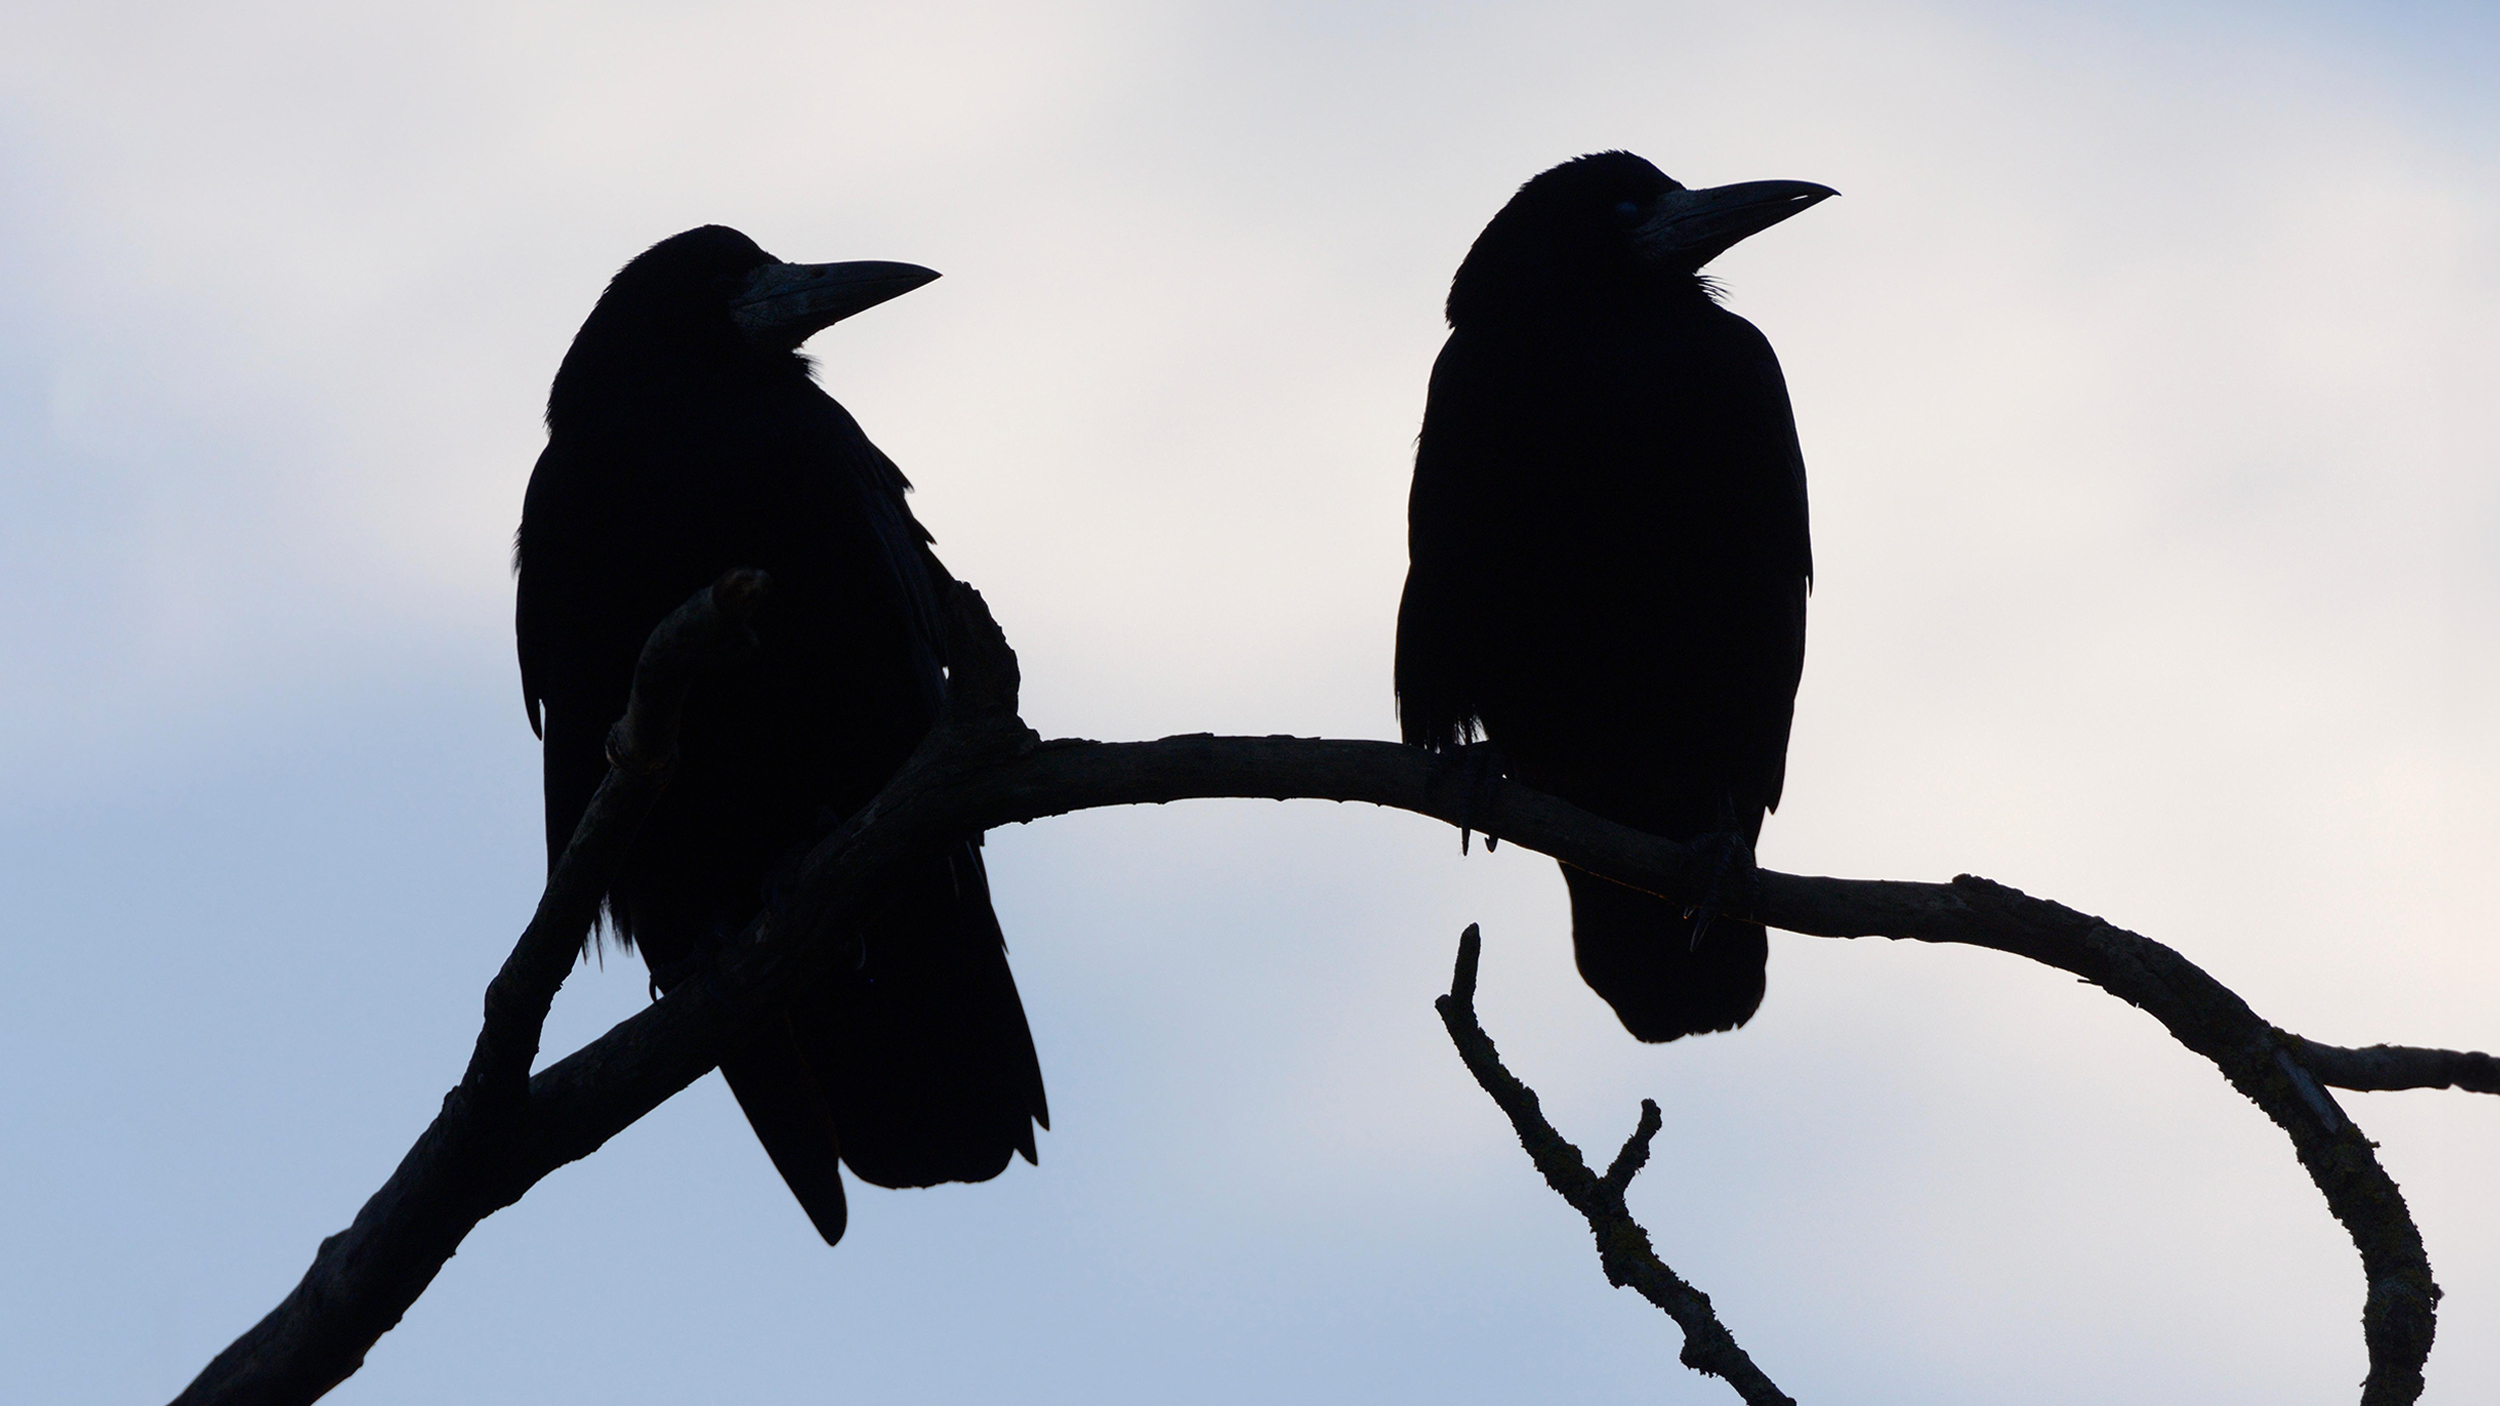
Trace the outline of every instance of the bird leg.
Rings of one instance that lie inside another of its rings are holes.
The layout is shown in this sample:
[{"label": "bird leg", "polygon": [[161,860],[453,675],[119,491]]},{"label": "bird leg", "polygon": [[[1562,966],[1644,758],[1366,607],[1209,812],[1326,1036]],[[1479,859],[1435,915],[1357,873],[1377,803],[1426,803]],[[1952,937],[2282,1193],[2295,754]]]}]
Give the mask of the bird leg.
[{"label": "bird leg", "polygon": [[699,944],[674,959],[664,962],[651,962],[646,945],[645,956],[649,974],[648,980],[650,999],[656,1002],[687,978],[696,974],[711,962],[718,948],[717,941]]},{"label": "bird leg", "polygon": [[[668,961],[650,962],[647,942],[645,954],[650,974],[650,992],[655,1001],[687,978],[706,968],[731,941],[739,924],[731,914],[717,913],[709,930],[680,955]],[[759,916],[778,915],[797,888],[804,862],[817,839],[813,837],[788,845],[778,863],[767,872],[758,888]],[[818,808],[818,832],[827,834],[845,818],[830,806]]]},{"label": "bird leg", "polygon": [[765,875],[758,890],[762,911],[768,914],[779,914],[796,888],[805,859],[819,840],[839,825],[843,817],[829,806],[819,807],[813,834],[786,847],[778,862]]},{"label": "bird leg", "polygon": [[1749,889],[1757,862],[1750,844],[1742,833],[1731,828],[1707,833],[1689,842],[1693,852],[1692,864],[1704,875],[1699,898],[1683,915],[1693,923],[1687,951],[1697,951],[1734,877],[1742,882],[1732,887]]},{"label": "bird leg", "polygon": [[1461,855],[1467,854],[1472,831],[1484,830],[1488,855],[1495,851],[1499,842],[1490,827],[1498,792],[1498,783],[1504,776],[1504,760],[1495,743],[1486,740],[1458,744],[1442,751],[1440,755],[1445,763],[1455,761],[1460,771],[1460,803]]}]

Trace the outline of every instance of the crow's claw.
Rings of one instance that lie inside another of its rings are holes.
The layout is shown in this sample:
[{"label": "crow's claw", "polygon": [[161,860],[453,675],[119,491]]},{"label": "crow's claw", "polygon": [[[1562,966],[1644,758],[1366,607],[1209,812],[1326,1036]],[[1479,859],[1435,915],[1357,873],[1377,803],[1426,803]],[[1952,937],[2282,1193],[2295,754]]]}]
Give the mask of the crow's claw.
[{"label": "crow's claw", "polygon": [[1701,894],[1695,904],[1685,910],[1684,916],[1693,921],[1688,950],[1696,952],[1717,913],[1731,877],[1738,874],[1750,876],[1755,867],[1755,859],[1749,843],[1742,834],[1732,830],[1722,830],[1703,835],[1691,841],[1694,865],[1704,875]]},{"label": "crow's claw", "polygon": [[671,961],[651,965],[649,969],[649,990],[651,1000],[656,1002],[686,979],[700,971],[713,959],[714,945],[706,944]]},{"label": "crow's claw", "polygon": [[817,843],[841,824],[846,815],[828,804],[817,809],[813,834],[789,846],[779,861],[765,876],[758,890],[764,913],[778,915],[796,889],[805,861]]},{"label": "crow's claw", "polygon": [[1495,852],[1499,840],[1490,827],[1504,769],[1503,759],[1497,747],[1490,740],[1460,744],[1441,753],[1444,762],[1455,760],[1460,770],[1460,805],[1461,853],[1467,854],[1472,833],[1479,829],[1484,830],[1487,853]]}]

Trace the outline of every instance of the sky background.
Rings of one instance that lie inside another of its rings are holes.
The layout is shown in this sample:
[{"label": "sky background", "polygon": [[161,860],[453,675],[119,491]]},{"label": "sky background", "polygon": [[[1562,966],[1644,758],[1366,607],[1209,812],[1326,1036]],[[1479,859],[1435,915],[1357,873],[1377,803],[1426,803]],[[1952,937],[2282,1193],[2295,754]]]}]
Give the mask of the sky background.
[{"label": "sky background", "polygon": [[[2500,10],[2464,5],[824,4],[43,5],[0,3],[0,1237],[0,1398],[73,1404],[162,1400],[276,1301],[397,1160],[465,1061],[483,986],[529,913],[541,877],[536,760],[511,659],[508,547],[555,363],[613,269],[679,228],[730,222],[784,258],[922,261],[947,277],[816,340],[821,378],[919,483],[917,510],[1020,647],[1027,718],[1046,734],[1394,734],[1388,682],[1410,454],[1450,270],[1518,182],[1578,152],[1626,146],[1691,184],[1810,178],[1844,192],[1713,268],[1785,360],[1813,488],[1818,578],[1787,793],[1761,854],[1784,871],[1931,880],[1977,871],[2171,943],[2282,1025],[2321,1040],[2500,1047],[2493,857],[2500,854]],[[1451,1053],[1431,1006],[1464,923],[1485,925],[1484,1021],[1565,1132],[1604,1157],[1654,1096],[1668,1121],[1632,1206],[1774,1380],[1808,1403],[2348,1402],[2363,1372],[2358,1259],[2273,1126],[2143,1015],[2069,978],[1985,951],[1775,937],[1769,1000],[1744,1032],[1652,1048],[1631,1041],[1570,969],[1563,885],[1536,855],[1473,856],[1419,817],[1313,803],[1217,802],[1064,818],[992,835],[988,855],[1056,1115],[1040,1161],[984,1186],[858,1194],[844,1244],[819,1245],[712,1078],[485,1224],[335,1401],[1727,1402],[1658,1314],[1604,1283],[1587,1237]],[[2500,1101],[2424,1091],[2343,1097],[2410,1198],[2447,1296],[2427,1401],[2500,1398]],[[576,975],[548,1032],[562,1054],[645,1000],[631,959]]]}]

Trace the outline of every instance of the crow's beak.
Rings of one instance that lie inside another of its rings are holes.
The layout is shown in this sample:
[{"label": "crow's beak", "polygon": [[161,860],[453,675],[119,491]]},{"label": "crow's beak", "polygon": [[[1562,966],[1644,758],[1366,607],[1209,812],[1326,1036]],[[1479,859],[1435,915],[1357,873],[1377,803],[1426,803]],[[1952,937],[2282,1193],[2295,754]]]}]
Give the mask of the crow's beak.
[{"label": "crow's beak", "polygon": [[732,305],[732,318],[744,334],[757,343],[792,349],[826,326],[919,287],[941,276],[936,271],[912,264],[881,261],[856,261],[819,264],[773,263],[756,270]]},{"label": "crow's beak", "polygon": [[1751,182],[1704,189],[1670,191],[1658,198],[1634,235],[1646,254],[1655,259],[1696,270],[1738,242],[1837,194],[1832,188],[1807,182],[1778,180]]}]

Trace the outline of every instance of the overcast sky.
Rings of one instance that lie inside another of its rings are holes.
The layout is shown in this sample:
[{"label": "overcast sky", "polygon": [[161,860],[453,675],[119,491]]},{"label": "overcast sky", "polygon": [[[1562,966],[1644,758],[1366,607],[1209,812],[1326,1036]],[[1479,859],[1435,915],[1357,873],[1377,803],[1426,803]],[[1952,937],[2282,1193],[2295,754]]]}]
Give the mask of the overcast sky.
[{"label": "overcast sky", "polygon": [[[821,379],[920,484],[916,508],[1021,649],[1027,718],[1047,734],[1393,733],[1388,677],[1410,455],[1449,271],[1519,181],[1578,152],[1626,146],[1690,184],[1809,178],[1844,192],[1714,266],[1786,363],[1813,489],[1818,580],[1786,802],[1761,850],[1781,870],[1922,879],[1981,872],[2171,943],[2284,1026],[2322,1040],[2500,1047],[2492,860],[2500,851],[2500,20],[2484,5],[1868,5],[7,4],[0,16],[0,1364],[0,1398],[67,1403],[161,1400],[280,1297],[420,1130],[465,1060],[481,991],[537,894],[537,765],[510,656],[508,546],[555,362],[610,273],[661,236],[717,220],[788,259],[912,259],[947,277],[816,340]],[[1588,1240],[1451,1054],[1430,1005],[1466,921],[1486,926],[1485,1022],[1565,1131],[1602,1156],[1655,1096],[1668,1122],[1632,1205],[1773,1378],[1809,1403],[2346,1402],[2362,1374],[2359,1262],[2274,1127],[2137,1011],[1995,953],[1778,937],[1763,1012],[1740,1033],[1644,1048],[1575,979],[1553,865],[1390,812],[1241,801],[1065,818],[992,836],[993,877],[1051,1089],[1042,1160],[980,1187],[859,1194],[843,1245],[821,1247],[711,1078],[486,1224],[336,1401],[1728,1402],[1677,1363],[1672,1325],[1603,1282]],[[2342,1096],[2410,1197],[2447,1298],[2426,1401],[2500,1398],[2500,1102],[2430,1092]],[[579,972],[558,1003],[549,1050],[570,1050],[645,999],[631,960]]]}]

